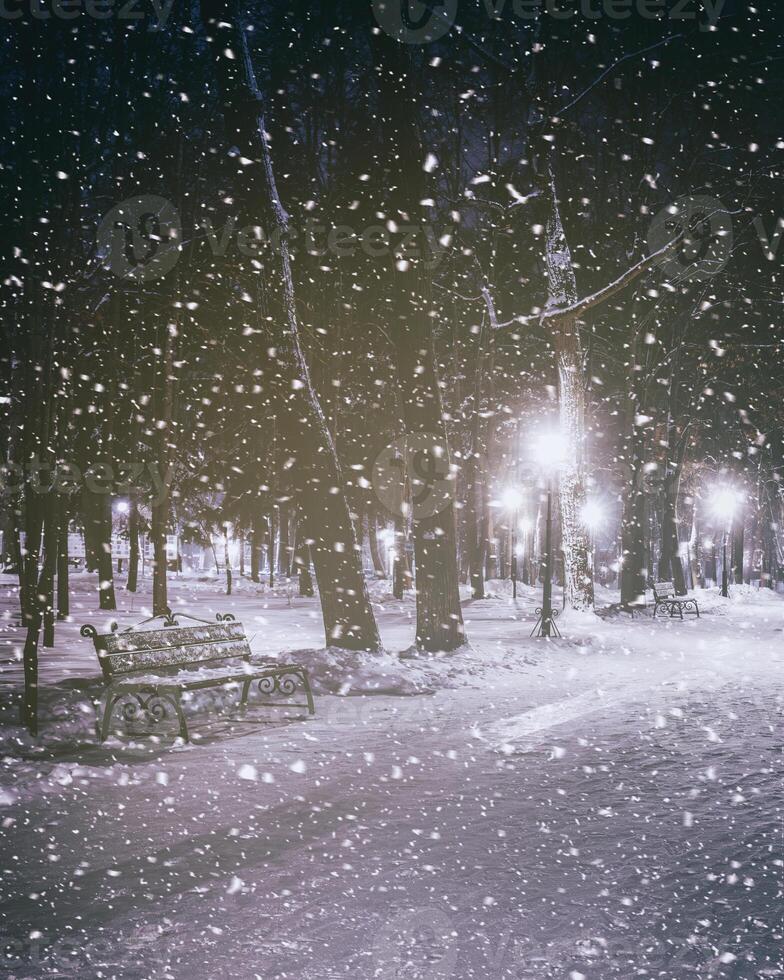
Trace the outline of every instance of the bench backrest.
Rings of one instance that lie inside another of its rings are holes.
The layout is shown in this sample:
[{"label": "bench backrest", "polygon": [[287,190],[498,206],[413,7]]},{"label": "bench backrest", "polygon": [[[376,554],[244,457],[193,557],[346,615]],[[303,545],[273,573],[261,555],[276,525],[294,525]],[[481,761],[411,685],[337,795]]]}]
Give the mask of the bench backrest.
[{"label": "bench backrest", "polygon": [[674,586],[672,582],[658,582],[653,584],[654,595],[659,599],[673,598],[675,594]]},{"label": "bench backrest", "polygon": [[167,673],[188,667],[201,666],[233,660],[250,661],[250,648],[242,624],[235,622],[225,622],[217,624],[207,624],[190,627],[170,627],[146,631],[130,631],[95,635],[93,639],[104,677],[108,680],[118,676],[137,673]]}]

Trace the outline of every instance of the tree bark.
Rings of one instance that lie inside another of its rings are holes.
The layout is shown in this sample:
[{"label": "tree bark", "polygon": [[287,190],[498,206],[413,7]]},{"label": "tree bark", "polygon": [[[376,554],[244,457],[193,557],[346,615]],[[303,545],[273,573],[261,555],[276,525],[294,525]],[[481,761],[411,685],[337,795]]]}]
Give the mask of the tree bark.
[{"label": "tree bark", "polygon": [[57,578],[57,619],[61,621],[66,620],[70,614],[69,563],[68,541],[69,537],[69,510],[66,501],[61,500],[61,518],[58,533]]},{"label": "tree bark", "polygon": [[101,610],[115,610],[116,606],[114,582],[114,572],[112,560],[111,545],[112,527],[111,498],[108,493],[97,494],[98,519],[96,523],[97,539],[97,568],[99,580],[99,605]]},{"label": "tree bark", "polygon": [[[437,311],[429,296],[429,276],[426,266],[428,247],[423,227],[418,228],[417,250],[392,249],[397,254],[386,257],[390,293],[377,304],[375,314],[386,326],[395,354],[407,439],[415,441],[415,451],[408,454],[407,464],[420,472],[408,474],[412,489],[417,611],[416,645],[425,652],[452,651],[466,642],[459,596],[456,523],[453,497],[422,471],[441,472],[439,484],[450,465],[448,443],[433,345],[432,324]],[[397,41],[381,33],[372,37],[380,70],[378,77],[383,145],[378,152],[384,165],[383,183],[379,193],[387,219],[408,227],[421,210],[420,202],[425,196],[422,163],[424,159],[415,110],[418,103],[408,50]]]},{"label": "tree bark", "polygon": [[126,588],[127,592],[136,593],[138,586],[138,576],[140,545],[139,539],[140,535],[138,503],[135,493],[132,493],[129,505],[128,527],[129,539],[129,561]]},{"label": "tree bark", "polygon": [[223,527],[224,550],[224,558],[226,581],[226,595],[229,596],[232,594],[232,572],[230,552],[229,530],[227,525]]},{"label": "tree bark", "polygon": [[672,580],[676,595],[682,596],[687,594],[683,562],[680,555],[680,542],[678,530],[677,502],[679,490],[680,466],[677,471],[668,473],[663,482],[661,498],[661,547],[658,568],[658,580]]},{"label": "tree bark", "polygon": [[55,492],[50,492],[44,522],[44,553],[42,570],[39,582],[38,595],[39,600],[43,605],[43,647],[48,648],[53,648],[55,640],[55,611],[54,594],[55,574],[57,567],[59,535],[59,501]]},{"label": "tree bark", "polygon": [[289,578],[291,570],[290,531],[290,510],[287,502],[280,502],[279,509],[279,541],[277,561],[277,565],[278,575],[283,578]]},{"label": "tree bark", "polygon": [[[216,56],[215,62],[230,141],[241,148],[245,157],[260,161],[264,190],[279,238],[276,253],[279,262],[289,350],[295,374],[287,421],[289,442],[298,452],[292,475],[301,505],[307,516],[306,526],[311,540],[327,643],[351,649],[379,651],[380,639],[368,596],[334,442],[313,384],[301,339],[289,249],[289,219],[278,193],[267,137],[263,102],[250,58],[247,36],[235,6],[227,0],[201,0],[202,16],[209,29]],[[252,176],[256,171],[246,167],[245,173]],[[236,50],[238,57],[227,55]]]},{"label": "tree bark", "polygon": [[745,543],[743,518],[742,516],[733,524],[731,540],[731,570],[733,583],[741,585],[744,583],[744,547]]},{"label": "tree bark", "polygon": [[376,514],[369,510],[367,517],[367,522],[368,538],[371,557],[373,564],[375,575],[378,580],[383,580],[387,578],[387,572],[380,551],[378,538],[377,519]]}]

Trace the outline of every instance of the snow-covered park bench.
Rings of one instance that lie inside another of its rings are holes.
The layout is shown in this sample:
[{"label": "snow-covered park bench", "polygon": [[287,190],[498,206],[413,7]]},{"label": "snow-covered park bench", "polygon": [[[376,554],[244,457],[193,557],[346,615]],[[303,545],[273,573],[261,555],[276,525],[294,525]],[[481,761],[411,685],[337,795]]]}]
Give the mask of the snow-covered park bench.
[{"label": "snow-covered park bench", "polygon": [[[135,721],[141,713],[153,727],[166,719],[168,705],[173,709],[179,722],[180,736],[188,742],[189,736],[182,704],[184,694],[209,688],[226,687],[241,690],[239,706],[245,708],[253,684],[257,684],[259,692],[266,697],[280,696],[283,700],[262,702],[262,706],[307,708],[310,714],[316,713],[307,670],[299,665],[252,664],[250,648],[243,626],[230,614],[217,614],[217,623],[170,611],[166,616],[153,618],[121,631],[114,625],[110,634],[101,634],[91,625],[82,626],[81,635],[92,638],[107,687],[102,712],[100,699],[96,700],[97,730],[101,742],[107,738],[114,708],[123,700],[122,715],[126,722]],[[300,689],[307,703],[294,703],[286,701]],[[198,625],[180,627],[177,616],[185,617]],[[163,627],[143,630],[138,628],[163,619]]]},{"label": "snow-covered park bench", "polygon": [[673,582],[657,582],[653,584],[654,604],[654,618],[661,607],[672,618],[677,615],[682,619],[684,612],[696,614],[699,619],[700,614],[697,600],[676,596]]}]

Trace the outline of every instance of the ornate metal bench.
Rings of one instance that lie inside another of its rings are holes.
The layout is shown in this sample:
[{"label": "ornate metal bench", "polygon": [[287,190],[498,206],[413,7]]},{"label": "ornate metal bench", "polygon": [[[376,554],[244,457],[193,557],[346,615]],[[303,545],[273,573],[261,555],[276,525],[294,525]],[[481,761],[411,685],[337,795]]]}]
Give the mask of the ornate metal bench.
[{"label": "ornate metal bench", "polygon": [[[217,624],[170,610],[166,616],[151,618],[119,632],[115,623],[110,634],[101,634],[91,625],[82,625],[81,636],[92,637],[107,687],[102,713],[100,698],[95,703],[99,721],[96,725],[98,737],[104,742],[108,734],[114,708],[120,701],[127,700],[121,711],[126,721],[133,721],[142,713],[155,726],[165,719],[168,705],[173,709],[179,722],[180,736],[188,742],[189,736],[182,704],[183,693],[221,686],[231,686],[241,690],[240,707],[245,708],[252,684],[256,683],[261,694],[270,697],[276,694],[289,699],[300,686],[307,703],[263,702],[261,706],[307,708],[311,715],[316,712],[307,670],[299,665],[250,664],[251,652],[243,627],[231,614],[217,614]],[[163,619],[163,627],[141,631],[138,627]],[[199,625],[184,628],[179,625],[178,615]]]},{"label": "ornate metal bench", "polygon": [[654,604],[654,618],[661,607],[665,612],[669,612],[670,618],[678,615],[682,621],[684,612],[696,614],[699,619],[700,614],[697,600],[676,596],[673,582],[658,582],[653,584]]}]

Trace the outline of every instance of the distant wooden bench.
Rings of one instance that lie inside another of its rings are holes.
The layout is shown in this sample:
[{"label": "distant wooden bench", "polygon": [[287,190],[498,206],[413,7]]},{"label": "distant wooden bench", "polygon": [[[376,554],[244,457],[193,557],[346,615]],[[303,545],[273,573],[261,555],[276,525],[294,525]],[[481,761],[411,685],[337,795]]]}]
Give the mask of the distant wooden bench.
[{"label": "distant wooden bench", "polygon": [[[81,636],[92,637],[107,687],[102,713],[96,700],[98,738],[103,742],[108,735],[113,712],[119,701],[128,700],[122,709],[123,718],[130,723],[143,713],[153,727],[165,719],[168,705],[173,709],[179,722],[180,735],[186,742],[190,739],[181,701],[184,693],[221,686],[241,689],[239,707],[245,708],[252,684],[257,683],[259,692],[268,697],[279,695],[285,699],[292,697],[300,687],[307,703],[263,702],[261,706],[307,708],[311,715],[316,712],[307,670],[299,665],[252,664],[250,648],[243,626],[230,614],[217,614],[217,624],[170,611],[166,616],[153,618],[121,631],[114,625],[110,634],[101,634],[91,625],[82,625]],[[142,630],[138,627],[164,619],[163,628]],[[194,621],[198,626],[180,627],[178,616]]]},{"label": "distant wooden bench", "polygon": [[653,584],[654,604],[654,618],[660,608],[669,613],[670,619],[678,615],[682,621],[684,613],[694,613],[700,619],[700,614],[697,600],[679,597],[675,593],[673,582],[657,582]]}]

